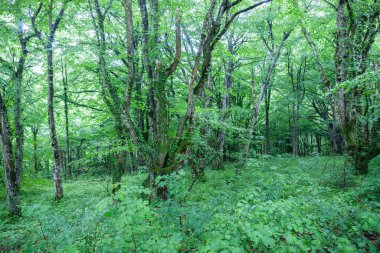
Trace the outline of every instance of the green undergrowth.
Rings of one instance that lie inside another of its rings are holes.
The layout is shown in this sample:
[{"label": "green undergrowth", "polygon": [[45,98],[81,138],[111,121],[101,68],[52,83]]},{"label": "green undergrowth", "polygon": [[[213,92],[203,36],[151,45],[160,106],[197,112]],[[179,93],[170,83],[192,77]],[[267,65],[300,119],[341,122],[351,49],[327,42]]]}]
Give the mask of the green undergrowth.
[{"label": "green undergrowth", "polygon": [[379,252],[380,218],[380,159],[373,160],[369,176],[355,176],[345,164],[342,157],[316,157],[304,158],[278,157],[268,157],[250,160],[237,176],[235,164],[228,164],[224,170],[206,170],[206,182],[193,181],[190,171],[184,170],[160,180],[169,186],[170,199],[165,202],[156,201],[148,202],[145,197],[151,191],[142,187],[147,174],[128,175],[123,178],[123,186],[115,198],[111,196],[109,179],[87,179],[64,182],[65,198],[58,203],[53,200],[53,180],[31,178],[22,180],[22,194],[23,216],[19,218],[12,218],[6,215],[6,203],[4,188],[0,192],[0,252],[185,252]]}]

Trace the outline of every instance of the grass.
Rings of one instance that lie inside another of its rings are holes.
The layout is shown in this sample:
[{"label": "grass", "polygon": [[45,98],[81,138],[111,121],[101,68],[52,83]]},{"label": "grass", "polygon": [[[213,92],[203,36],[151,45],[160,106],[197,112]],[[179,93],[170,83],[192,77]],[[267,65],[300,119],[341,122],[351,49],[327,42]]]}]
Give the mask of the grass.
[{"label": "grass", "polygon": [[196,182],[189,192],[192,180],[189,170],[184,170],[165,179],[169,186],[171,197],[167,202],[149,202],[142,197],[150,191],[141,186],[146,174],[126,175],[123,180],[123,188],[116,197],[110,196],[109,180],[91,179],[64,182],[65,198],[59,202],[54,201],[52,180],[32,178],[23,178],[21,197],[23,212],[23,218],[10,218],[6,212],[6,201],[4,189],[0,190],[0,251],[49,252],[230,252],[379,252],[380,218],[380,160],[375,160],[371,165],[371,172],[367,177],[355,176],[349,169],[344,170],[343,157],[322,157],[290,158],[273,157],[266,159],[252,159],[237,177],[234,164],[227,165],[225,171],[206,170],[206,182]]}]

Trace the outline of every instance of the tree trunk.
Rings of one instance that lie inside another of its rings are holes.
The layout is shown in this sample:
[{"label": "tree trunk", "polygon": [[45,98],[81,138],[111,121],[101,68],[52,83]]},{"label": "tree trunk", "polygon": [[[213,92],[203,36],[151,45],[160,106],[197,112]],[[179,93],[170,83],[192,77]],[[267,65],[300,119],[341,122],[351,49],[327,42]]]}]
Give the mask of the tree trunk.
[{"label": "tree trunk", "polygon": [[[380,13],[376,8],[378,4],[377,1],[367,5],[368,9],[358,12],[353,13],[354,5],[359,4],[354,1],[348,0],[339,0],[336,7],[337,13],[336,25],[337,29],[336,36],[336,45],[334,58],[335,68],[335,80],[338,85],[348,80],[352,80],[366,72],[368,54],[379,30],[376,24]],[[356,88],[348,89],[341,87],[337,92],[335,96],[336,104],[334,113],[337,115],[338,122],[346,147],[347,153],[353,158],[355,168],[358,173],[368,173],[368,161],[376,155],[380,153],[380,149],[376,143],[372,143],[368,145],[356,136],[364,136],[359,119],[364,116],[362,110],[362,106],[360,102],[363,98],[363,92]],[[316,53],[315,45],[309,38],[308,41]]]},{"label": "tree trunk", "polygon": [[316,143],[317,147],[317,153],[320,154],[321,154],[322,150],[321,136],[319,134],[315,134]]},{"label": "tree trunk", "polygon": [[[232,74],[234,70],[234,68],[233,59],[230,57],[227,62],[227,66],[225,66],[224,91],[224,92],[222,100],[222,116],[221,121],[224,122],[228,120],[230,112],[229,111],[231,106],[230,101],[230,91],[232,84]],[[218,156],[216,159],[215,168],[219,169],[223,169],[224,167],[224,156],[225,134],[225,130],[219,129],[218,128],[217,137],[217,150]],[[231,43],[232,43],[229,39],[228,44],[229,48],[228,49],[230,53],[233,53],[233,49]]]},{"label": "tree trunk", "polygon": [[65,167],[67,172],[67,176],[71,179],[72,175],[71,166],[71,153],[70,146],[69,125],[68,104],[68,82],[67,69],[61,57],[62,71],[62,75],[64,91],[64,105],[65,125],[65,130],[66,148],[66,152]]},{"label": "tree trunk", "polygon": [[79,161],[81,158],[82,144],[83,146],[84,139],[81,139],[79,144],[76,149],[76,153],[77,169],[77,177],[79,177],[81,173],[81,165]]},{"label": "tree trunk", "polygon": [[20,172],[15,166],[15,162],[13,158],[12,144],[11,137],[10,128],[8,120],[8,115],[6,106],[1,94],[0,95],[0,108],[1,132],[0,136],[2,147],[2,157],[4,165],[6,186],[7,194],[8,210],[11,215],[21,215],[21,211],[19,195],[20,189],[19,181],[20,177]]},{"label": "tree trunk", "polygon": [[18,172],[16,176],[17,176],[17,185],[19,191],[20,189],[20,182],[23,166],[23,153],[24,135],[24,131],[22,123],[21,114],[21,106],[22,84],[22,73],[18,73],[16,76],[16,80],[15,82],[16,86],[15,103],[15,121],[16,143],[16,158],[15,167]]},{"label": "tree trunk", "polygon": [[39,170],[38,165],[38,151],[37,153],[38,145],[37,138],[38,134],[38,130],[39,130],[37,126],[33,126],[32,128],[33,140],[33,153],[34,169],[36,174],[37,174]]},{"label": "tree trunk", "polygon": [[56,131],[54,109],[54,82],[53,77],[54,73],[53,66],[53,50],[52,46],[53,40],[49,42],[47,49],[47,57],[48,75],[47,79],[48,85],[48,115],[50,132],[51,140],[51,145],[53,150],[54,164],[53,171],[53,175],[55,187],[55,199],[58,200],[63,197],[63,193],[61,173],[61,159],[59,146]]},{"label": "tree trunk", "polygon": [[299,134],[298,123],[295,119],[296,116],[293,113],[293,135],[292,133],[293,140],[292,145],[293,143],[293,154],[294,156],[298,156],[299,154]]},{"label": "tree trunk", "polygon": [[269,115],[270,108],[271,90],[271,85],[269,85],[267,90],[266,90],[264,95],[265,99],[264,98],[265,104],[265,121],[264,140],[264,152],[265,154],[269,154],[270,150],[270,134]]},{"label": "tree trunk", "polygon": [[[120,144],[121,147],[125,147],[126,141],[126,132],[124,128],[125,122],[127,122],[129,126],[132,122],[129,117],[129,112],[127,108],[123,108],[121,100],[117,92],[117,89],[112,81],[107,67],[106,56],[107,45],[106,42],[106,36],[104,24],[109,7],[111,7],[112,2],[111,0],[108,6],[103,12],[101,9],[98,0],[94,0],[95,8],[95,13],[93,12],[93,8],[91,4],[92,1],[89,1],[90,11],[93,20],[93,24],[96,32],[99,52],[98,53],[100,74],[101,78],[100,84],[102,93],[102,97],[114,118],[115,122],[115,127]],[[117,155],[117,167],[112,171],[113,193],[115,193],[120,187],[121,178],[125,171],[126,150],[121,150]],[[128,70],[128,83],[131,78],[133,81],[134,72],[134,68]],[[130,133],[132,139],[136,139],[137,134],[131,130]],[[125,96],[130,96],[131,85],[130,89],[126,88]],[[128,59],[130,59],[133,52],[128,51]],[[129,106],[128,102],[126,102],[125,107]],[[127,17],[132,18],[129,14]],[[78,174],[80,173],[78,168]],[[124,2],[128,3],[129,1]]]},{"label": "tree trunk", "polygon": [[48,178],[50,178],[50,172],[49,165],[50,167],[49,162],[49,160],[47,160],[49,159],[45,160],[45,164],[46,176]]},{"label": "tree trunk", "polygon": [[293,84],[293,93],[295,94],[296,98],[293,98],[292,105],[292,115],[293,127],[292,136],[293,140],[292,142],[293,150],[293,154],[294,156],[298,156],[299,154],[299,124],[298,117],[299,119],[298,112],[299,114],[298,95],[298,90],[294,87],[295,85]]},{"label": "tree trunk", "polygon": [[[62,180],[61,175],[62,162],[57,136],[56,131],[54,109],[54,77],[53,54],[53,46],[55,33],[62,19],[64,12],[64,8],[66,7],[66,3],[61,7],[55,20],[53,22],[53,0],[50,0],[48,7],[48,24],[49,32],[46,39],[45,41],[44,39],[45,49],[47,52],[47,74],[48,96],[48,117],[52,149],[53,149],[54,164],[53,169],[53,176],[55,188],[55,199],[58,200],[62,198],[63,196]],[[38,35],[39,33],[38,39],[43,40],[41,36],[41,32],[39,30]],[[38,30],[33,22],[34,30]]]},{"label": "tree trunk", "polygon": [[[112,175],[112,181],[113,187],[112,191],[114,194],[120,189],[121,185],[120,185],[122,177],[124,174],[126,170],[126,162],[127,152],[126,150],[122,150],[116,153],[117,160],[117,164],[116,169],[113,170]],[[117,127],[118,129],[118,136],[121,141],[119,145],[124,148],[126,144],[125,138],[123,134],[122,126],[121,125]]]}]

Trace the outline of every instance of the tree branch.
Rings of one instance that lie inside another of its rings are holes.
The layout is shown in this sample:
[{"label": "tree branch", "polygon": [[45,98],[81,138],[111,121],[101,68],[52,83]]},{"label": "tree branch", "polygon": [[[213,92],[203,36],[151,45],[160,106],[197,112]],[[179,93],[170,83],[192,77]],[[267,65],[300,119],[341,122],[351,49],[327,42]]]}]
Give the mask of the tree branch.
[{"label": "tree branch", "polygon": [[[217,43],[226,32],[235,19],[237,17],[241,14],[251,10],[264,4],[273,1],[271,0],[266,0],[255,4],[251,6],[241,10],[233,14],[229,20],[226,23],[222,30],[214,40],[211,46],[211,48],[214,48]],[[239,1],[235,1],[238,2],[239,4]]]},{"label": "tree branch", "polygon": [[177,8],[176,13],[176,48],[175,57],[172,63],[168,69],[167,72],[167,76],[170,76],[176,69],[180,61],[181,55],[181,37],[180,18],[179,11]]},{"label": "tree branch", "polygon": [[[41,33],[42,32],[38,30],[35,23],[36,18],[39,14],[42,8],[43,4],[41,3],[39,3],[39,5],[36,10],[34,14],[32,15],[31,19],[32,27],[34,31],[34,32],[33,36],[30,37],[36,36],[39,40],[42,40]],[[31,38],[27,39],[28,40]]]},{"label": "tree branch", "polygon": [[113,0],[110,0],[104,12],[104,16],[106,16],[107,13],[111,7],[113,2]]},{"label": "tree branch", "polygon": [[53,25],[52,26],[50,31],[52,35],[54,35],[58,26],[61,21],[65,10],[64,11],[65,3],[64,5],[60,10],[58,15]]},{"label": "tree branch", "polygon": [[326,0],[321,0],[326,3],[335,10],[337,11],[337,7],[333,4],[330,2]]},{"label": "tree branch", "polygon": [[318,53],[318,51],[315,44],[311,38],[310,37],[304,26],[301,23],[301,28],[304,35],[307,41],[311,47],[313,51],[314,57],[320,71],[321,76],[322,80],[323,83],[326,88],[330,88],[331,84],[329,80],[327,78],[324,67],[323,66],[320,61]]}]

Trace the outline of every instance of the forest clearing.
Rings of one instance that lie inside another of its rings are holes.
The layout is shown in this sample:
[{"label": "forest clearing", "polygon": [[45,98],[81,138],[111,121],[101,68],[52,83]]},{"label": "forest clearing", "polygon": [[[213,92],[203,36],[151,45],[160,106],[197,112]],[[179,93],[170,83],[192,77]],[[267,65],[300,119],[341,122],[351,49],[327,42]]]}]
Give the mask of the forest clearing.
[{"label": "forest clearing", "polygon": [[353,252],[380,252],[380,1],[374,0],[0,0],[0,252]]}]

